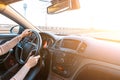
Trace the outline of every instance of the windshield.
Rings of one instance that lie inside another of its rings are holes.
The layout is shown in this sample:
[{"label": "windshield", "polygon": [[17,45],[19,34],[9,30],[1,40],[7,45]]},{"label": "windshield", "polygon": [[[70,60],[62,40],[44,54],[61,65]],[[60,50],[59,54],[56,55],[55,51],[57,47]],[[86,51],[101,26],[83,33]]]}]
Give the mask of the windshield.
[{"label": "windshield", "polygon": [[[52,15],[48,14],[47,13],[47,8],[50,4],[50,0],[26,0],[18,2],[11,4],[11,6],[26,18],[34,25],[44,30],[51,29],[59,29],[63,31],[62,33],[66,33],[66,34],[68,33],[64,31],[64,29],[73,30],[75,29],[76,31],[69,31],[69,34],[73,32],[76,32],[76,34],[86,33],[90,32],[113,31],[119,31],[120,29],[120,10],[119,12],[120,4],[119,6],[120,2],[119,0],[79,0],[80,4],[80,9],[75,10],[67,11],[57,14]],[[77,31],[79,29],[81,29],[81,31]]]}]

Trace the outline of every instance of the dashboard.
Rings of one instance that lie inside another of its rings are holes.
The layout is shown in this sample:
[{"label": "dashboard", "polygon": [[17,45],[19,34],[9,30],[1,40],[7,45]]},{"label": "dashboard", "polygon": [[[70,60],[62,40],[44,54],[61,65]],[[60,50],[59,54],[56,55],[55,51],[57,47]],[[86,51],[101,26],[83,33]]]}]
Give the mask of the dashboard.
[{"label": "dashboard", "polygon": [[[59,36],[48,34],[44,34],[41,36],[47,41],[47,40],[51,40],[49,45],[48,46],[49,51],[51,55],[50,69],[50,73],[48,78],[50,78],[47,80],[77,80],[73,78],[78,77],[80,73],[80,76],[83,75],[84,72],[80,72],[83,70],[91,72],[90,73],[94,71],[100,73],[99,77],[101,74],[104,79],[106,77],[103,75],[104,73],[108,75],[110,75],[109,74],[106,69],[108,69],[112,70],[112,73],[115,74],[116,74],[116,68],[119,70],[120,70],[120,67],[116,65],[120,65],[119,61],[120,61],[119,55],[120,49],[119,50],[120,44],[120,43],[118,43],[110,41],[103,40],[97,39],[91,37],[85,36]],[[100,68],[104,68],[100,70],[104,72],[103,73],[96,70],[98,69],[95,69],[100,67]],[[91,66],[91,65],[95,67],[96,68],[89,67],[91,68],[87,68],[87,66]],[[88,75],[85,72],[84,76]],[[86,78],[86,76],[84,80],[88,79]],[[45,36],[43,36],[44,35],[46,35],[46,39]],[[92,78],[91,75],[90,78]],[[80,78],[76,79],[79,80],[79,79]],[[91,70],[86,70],[89,69]],[[115,73],[113,73],[114,71]]]},{"label": "dashboard", "polygon": [[47,48],[49,49],[51,56],[52,54],[51,63],[51,71],[54,72],[54,73],[66,78],[68,78],[72,75],[73,75],[76,70],[76,69],[80,66],[76,65],[80,63],[79,57],[79,53],[84,52],[87,46],[85,42],[81,40],[82,39],[75,36],[59,36],[59,37],[54,35],[43,33],[41,33],[42,38],[43,42],[43,47],[45,44],[44,42],[47,42]]},{"label": "dashboard", "polygon": [[[91,80],[98,80],[92,75],[96,75],[94,74],[99,73],[98,77],[103,78],[100,80],[105,80],[107,75],[109,78],[111,75],[116,78],[116,74],[119,75],[120,75],[120,53],[120,43],[109,41],[97,39],[91,37],[85,36],[64,36],[52,34],[50,33],[42,32],[40,33],[42,40],[42,45],[43,49],[41,51],[42,55],[41,55],[45,62],[45,67],[43,73],[48,76],[45,77],[49,79],[47,80],[86,80],[90,79]],[[4,64],[6,70],[10,69],[13,65],[17,63],[14,57],[14,54],[11,54],[10,58],[8,58]],[[115,79],[115,80],[119,80],[120,78],[119,79]],[[90,73],[95,72],[92,74]],[[109,80],[111,78],[107,79]],[[91,79],[94,78],[96,79]],[[46,80],[45,78],[44,80]],[[109,72],[110,71],[112,72]],[[87,73],[89,74],[86,74]]]},{"label": "dashboard", "polygon": [[67,36],[65,37],[61,37],[63,38],[57,41],[56,42],[54,45],[54,49],[58,49],[59,50],[68,52],[73,53],[85,52],[83,51],[86,49],[87,45],[83,40],[77,37],[73,36]]},{"label": "dashboard", "polygon": [[68,78],[74,74],[76,70],[79,66],[77,65],[82,61],[78,59],[81,57],[79,57],[79,53],[84,52],[87,46],[86,43],[79,38],[75,36],[62,36],[58,38],[57,38],[52,45],[50,49],[50,53],[52,54],[52,58],[51,67],[52,72],[53,72],[65,78]]}]

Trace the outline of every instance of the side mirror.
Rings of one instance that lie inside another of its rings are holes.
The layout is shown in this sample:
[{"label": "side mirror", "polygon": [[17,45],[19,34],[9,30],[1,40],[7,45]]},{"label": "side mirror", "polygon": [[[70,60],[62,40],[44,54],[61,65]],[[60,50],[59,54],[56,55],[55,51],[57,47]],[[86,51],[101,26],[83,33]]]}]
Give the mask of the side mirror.
[{"label": "side mirror", "polygon": [[54,14],[58,13],[69,10],[79,9],[80,7],[79,0],[52,0],[51,2],[52,6],[51,4],[48,8],[47,6],[47,13],[50,14]]},{"label": "side mirror", "polygon": [[23,27],[19,26],[20,25],[16,25],[14,26],[10,29],[10,33],[18,34],[22,32],[24,30]]}]

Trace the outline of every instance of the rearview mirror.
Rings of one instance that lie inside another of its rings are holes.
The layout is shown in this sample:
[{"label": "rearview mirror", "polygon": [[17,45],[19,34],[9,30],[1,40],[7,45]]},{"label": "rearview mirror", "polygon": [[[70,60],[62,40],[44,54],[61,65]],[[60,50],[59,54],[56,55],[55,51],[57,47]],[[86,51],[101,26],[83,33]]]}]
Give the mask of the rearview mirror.
[{"label": "rearview mirror", "polygon": [[64,11],[69,10],[79,9],[80,7],[79,0],[52,0],[51,2],[52,6],[51,4],[48,8],[47,6],[47,12],[48,14],[52,14],[59,13]]}]

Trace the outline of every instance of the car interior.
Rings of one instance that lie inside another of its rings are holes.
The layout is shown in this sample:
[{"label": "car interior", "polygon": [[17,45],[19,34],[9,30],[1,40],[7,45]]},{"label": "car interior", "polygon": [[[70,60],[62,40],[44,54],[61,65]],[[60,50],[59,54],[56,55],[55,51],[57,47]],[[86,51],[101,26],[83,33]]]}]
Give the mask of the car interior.
[{"label": "car interior", "polygon": [[[40,55],[41,57],[37,65],[31,69],[27,75],[24,79],[25,80],[120,80],[120,45],[119,41],[105,39],[92,37],[91,36],[81,35],[58,35],[50,32],[46,32],[41,30],[33,25],[20,15],[13,9],[9,6],[9,4],[21,1],[19,0],[0,0],[0,13],[5,16],[14,21],[18,24],[19,29],[17,33],[14,34],[14,28],[17,26],[13,26],[8,34],[4,33],[5,34],[0,34],[0,45],[1,45],[22,33],[25,29],[32,29],[32,34],[22,39],[14,48],[9,50],[5,55],[0,56],[0,79],[3,80],[9,80],[12,76],[16,74],[19,69],[24,65],[30,56],[31,55]],[[63,12],[64,11],[71,10],[81,7],[79,6],[75,6],[78,4],[78,0],[53,0],[51,1],[52,5],[47,8],[48,12],[48,14],[55,14]],[[69,4],[73,4],[70,7]],[[56,2],[58,1],[59,3]],[[65,9],[63,10],[60,9]]]}]

